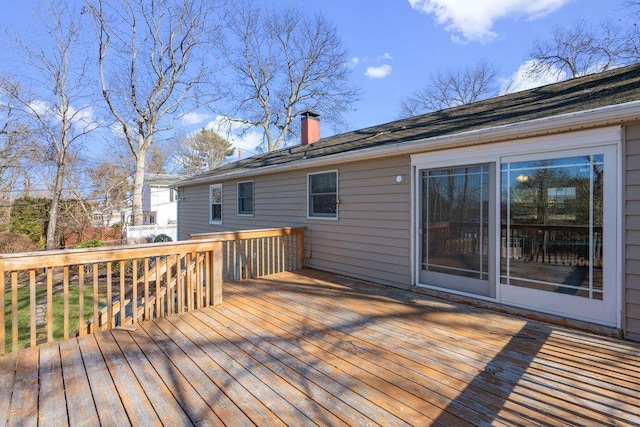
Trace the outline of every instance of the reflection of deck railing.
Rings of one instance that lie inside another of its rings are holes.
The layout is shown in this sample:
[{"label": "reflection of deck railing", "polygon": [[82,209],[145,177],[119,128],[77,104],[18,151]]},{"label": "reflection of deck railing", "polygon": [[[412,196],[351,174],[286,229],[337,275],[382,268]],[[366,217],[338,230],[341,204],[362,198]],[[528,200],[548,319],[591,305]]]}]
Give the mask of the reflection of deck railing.
[{"label": "reflection of deck railing", "polygon": [[[510,234],[507,242],[507,229],[506,225],[501,225],[501,256],[534,262],[563,264],[568,265],[588,265],[592,257],[594,266],[602,266],[602,227],[593,227],[593,237],[590,239],[590,228],[585,226],[561,225],[555,225],[520,224],[510,226]],[[458,254],[467,253],[486,253],[488,230],[486,226],[483,231],[477,223],[453,222],[441,222],[428,225],[426,229],[429,234],[428,252],[430,256],[452,253]],[[427,249],[425,238],[423,249]],[[593,254],[589,252],[591,246]]]},{"label": "reflection of deck railing", "polygon": [[11,342],[11,350],[15,352],[19,347],[68,338],[72,334],[82,335],[99,330],[123,327],[148,319],[160,317],[222,303],[222,283],[302,268],[304,259],[304,228],[284,228],[230,233],[216,233],[194,236],[193,240],[143,245],[0,255],[0,296],[0,354],[5,353]]},{"label": "reflection of deck railing", "polygon": [[502,229],[501,256],[524,261],[581,266],[589,264],[591,259],[594,266],[602,266],[603,253],[602,242],[602,227],[593,227],[593,236],[590,237],[591,230],[588,226],[519,224],[510,226],[509,245],[507,247],[507,227],[503,225]]},{"label": "reflection of deck railing", "polygon": [[441,256],[448,253],[462,254],[487,253],[488,235],[488,227],[484,226],[484,230],[476,223],[448,222],[431,223],[428,227],[429,239],[429,245],[428,247],[430,256]]}]

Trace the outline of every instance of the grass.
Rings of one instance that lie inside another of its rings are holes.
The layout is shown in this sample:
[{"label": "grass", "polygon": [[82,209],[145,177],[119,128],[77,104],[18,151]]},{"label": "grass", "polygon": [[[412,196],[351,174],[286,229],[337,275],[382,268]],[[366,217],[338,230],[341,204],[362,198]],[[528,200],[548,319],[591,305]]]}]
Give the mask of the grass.
[{"label": "grass", "polygon": [[[29,286],[18,288],[18,342],[19,348],[24,348],[30,346],[30,288],[29,290]],[[62,292],[53,295],[53,332],[54,340],[59,340],[63,338],[64,334],[63,326],[64,300]],[[69,290],[69,335],[73,334],[78,329],[79,296],[79,291],[77,286],[72,286]],[[8,352],[12,350],[12,293],[10,289],[5,291],[5,305],[4,309],[5,315],[5,350]],[[91,319],[93,307],[93,286],[85,286],[84,291],[84,320]],[[40,285],[36,287],[36,303],[46,296],[46,286]]]}]

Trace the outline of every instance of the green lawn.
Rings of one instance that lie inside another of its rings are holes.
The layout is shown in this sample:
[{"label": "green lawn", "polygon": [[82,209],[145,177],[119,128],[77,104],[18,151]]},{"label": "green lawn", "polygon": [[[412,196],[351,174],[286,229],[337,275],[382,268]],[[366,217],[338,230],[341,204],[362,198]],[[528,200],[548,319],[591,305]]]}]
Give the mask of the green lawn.
[{"label": "green lawn", "polygon": [[[22,348],[28,347],[30,343],[30,312],[29,308],[30,294],[29,286],[18,288],[18,329],[19,347]],[[64,306],[63,293],[61,292],[53,296],[53,330],[54,340],[58,340],[63,338],[63,310]],[[69,333],[72,334],[77,330],[78,324],[79,301],[78,294],[78,287],[74,286],[69,289]],[[12,298],[11,289],[5,292],[5,328],[6,352],[11,351],[12,328]],[[85,286],[84,293],[84,320],[91,319],[93,306],[93,286]],[[41,285],[36,288],[36,302],[46,295],[46,287]]]}]

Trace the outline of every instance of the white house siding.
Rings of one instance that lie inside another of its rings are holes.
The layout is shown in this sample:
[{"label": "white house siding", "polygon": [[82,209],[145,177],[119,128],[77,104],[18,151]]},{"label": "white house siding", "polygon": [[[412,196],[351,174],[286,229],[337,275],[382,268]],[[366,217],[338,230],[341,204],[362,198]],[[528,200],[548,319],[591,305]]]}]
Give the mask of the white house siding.
[{"label": "white house siding", "polygon": [[626,334],[627,338],[640,341],[640,124],[626,128],[626,139],[625,206],[625,256],[625,302]]},{"label": "white house siding", "polygon": [[[405,289],[411,286],[410,232],[411,228],[410,187],[410,160],[408,155],[372,161],[348,163],[333,166],[239,179],[223,182],[223,226],[209,224],[209,184],[184,187],[184,199],[179,202],[179,223],[178,234],[180,239],[188,239],[190,234],[214,231],[275,227],[302,226],[307,227],[305,240],[306,266]],[[338,170],[339,219],[307,219],[307,173]],[[237,182],[254,180],[254,217],[237,216]],[[395,182],[398,175],[404,176],[402,183]]]}]

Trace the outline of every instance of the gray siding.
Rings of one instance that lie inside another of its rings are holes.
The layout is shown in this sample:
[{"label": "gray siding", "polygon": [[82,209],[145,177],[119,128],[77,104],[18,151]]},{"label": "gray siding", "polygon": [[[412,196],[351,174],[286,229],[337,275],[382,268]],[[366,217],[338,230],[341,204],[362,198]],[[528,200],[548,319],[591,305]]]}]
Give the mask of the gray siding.
[{"label": "gray siding", "polygon": [[[223,185],[223,226],[209,224],[208,192],[209,184],[184,188],[184,198],[179,205],[179,239],[188,239],[190,234],[205,232],[273,227],[306,226],[306,266],[333,272],[347,276],[408,289],[411,284],[410,247],[410,160],[408,156],[371,161],[341,164],[332,167],[301,170],[249,178],[254,181],[254,217],[237,216],[237,183],[248,179],[225,181]],[[338,170],[339,216],[338,220],[324,219],[307,219],[307,173]],[[404,181],[397,184],[395,177],[403,174]]]},{"label": "gray siding", "polygon": [[625,334],[627,338],[640,341],[640,124],[626,128],[626,143],[625,198],[625,256],[624,273],[625,299],[624,303],[625,323]]}]

